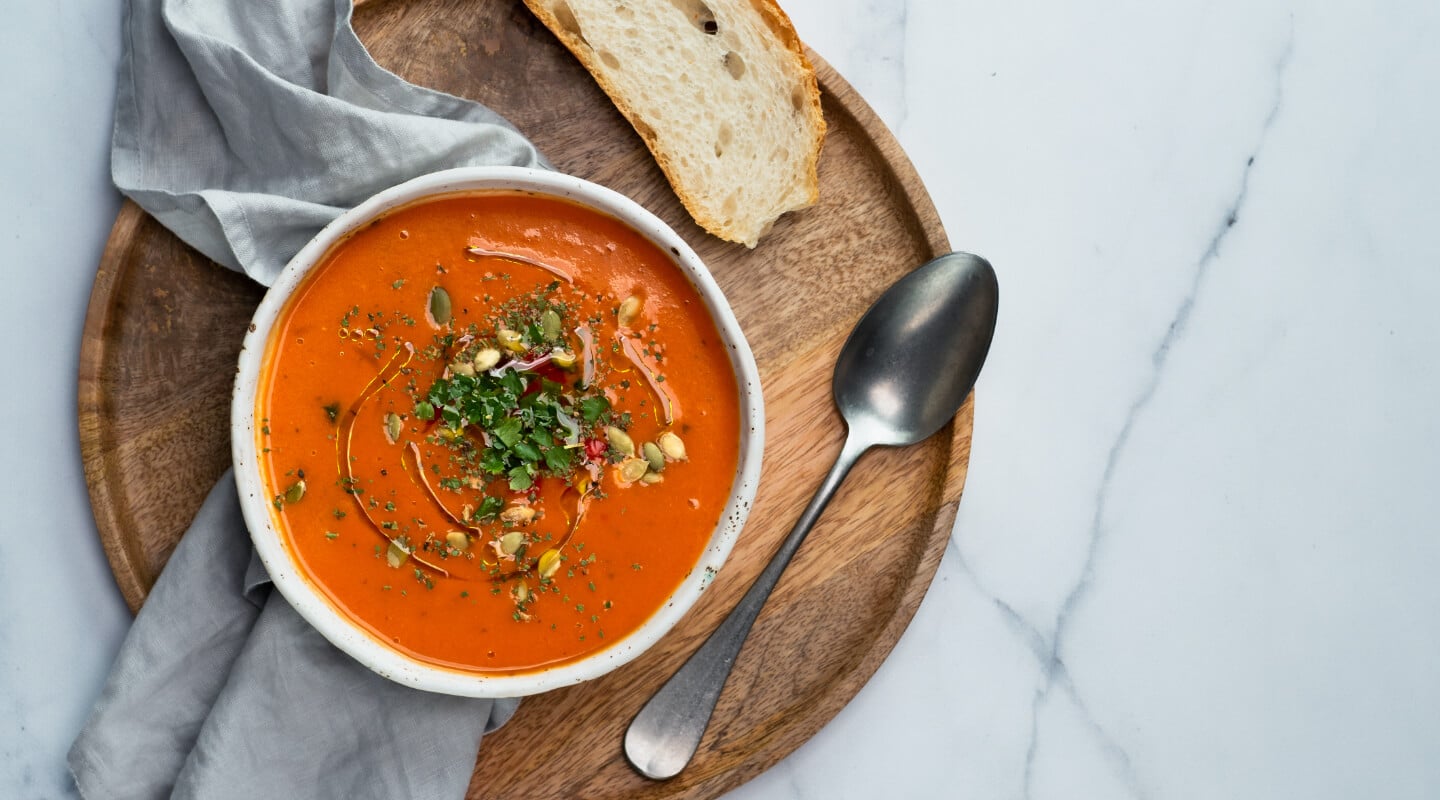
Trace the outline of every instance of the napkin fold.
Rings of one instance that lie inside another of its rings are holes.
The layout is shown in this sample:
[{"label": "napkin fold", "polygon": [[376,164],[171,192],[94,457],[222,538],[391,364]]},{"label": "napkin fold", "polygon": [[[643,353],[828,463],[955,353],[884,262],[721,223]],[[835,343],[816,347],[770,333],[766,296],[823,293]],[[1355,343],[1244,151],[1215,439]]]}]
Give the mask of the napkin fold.
[{"label": "napkin fold", "polygon": [[112,143],[112,177],[118,188],[186,242],[212,259],[269,286],[292,255],[336,215],[381,190],[416,175],[467,164],[550,167],[530,143],[499,115],[476,103],[406,82],[375,64],[350,26],[351,0],[129,0]]},{"label": "napkin fold", "polygon": [[[199,252],[268,286],[290,259],[325,223],[378,190],[419,174],[460,165],[549,166],[529,142],[497,114],[473,102],[406,83],[371,60],[350,26],[350,0],[129,0],[112,143],[112,175],[117,187]],[[420,692],[383,679],[329,644],[271,588],[250,543],[230,473],[215,486],[159,578],[123,644],[94,712],[69,752],[69,765],[84,798],[459,798],[465,794],[481,736],[507,721],[519,701],[463,699]]]}]

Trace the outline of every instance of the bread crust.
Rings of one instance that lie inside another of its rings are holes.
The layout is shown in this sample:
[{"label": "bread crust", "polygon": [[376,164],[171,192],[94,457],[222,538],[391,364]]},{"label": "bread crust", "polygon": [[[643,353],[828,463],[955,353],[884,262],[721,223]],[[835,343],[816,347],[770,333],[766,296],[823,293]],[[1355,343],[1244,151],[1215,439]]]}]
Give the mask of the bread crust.
[{"label": "bread crust", "polygon": [[821,101],[818,83],[813,66],[806,54],[806,49],[788,16],[774,0],[751,0],[752,6],[756,8],[771,30],[798,59],[803,68],[802,73],[808,100],[806,109],[816,132],[810,149],[807,169],[810,191],[806,206],[818,201],[818,162],[826,130],[826,125],[821,108]]},{"label": "bread crust", "polygon": [[[522,0],[527,7],[580,62],[640,136],[683,205],[697,224],[717,237],[753,248],[760,237],[770,230],[774,220],[767,221],[761,231],[749,236],[713,215],[685,185],[681,171],[670,156],[658,148],[656,133],[625,96],[605,75],[590,43],[570,32],[541,0]],[[745,0],[784,48],[798,63],[806,100],[805,113],[814,132],[804,163],[806,198],[804,202],[779,211],[776,217],[813,204],[818,200],[818,163],[826,128],[820,105],[820,95],[814,69],[788,16],[773,0]]]}]

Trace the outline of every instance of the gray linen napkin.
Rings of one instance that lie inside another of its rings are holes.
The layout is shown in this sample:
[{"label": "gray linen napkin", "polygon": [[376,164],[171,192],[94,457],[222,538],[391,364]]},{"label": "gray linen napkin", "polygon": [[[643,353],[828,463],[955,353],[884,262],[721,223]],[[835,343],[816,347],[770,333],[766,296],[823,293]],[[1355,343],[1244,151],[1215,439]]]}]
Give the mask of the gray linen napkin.
[{"label": "gray linen napkin", "polygon": [[407,83],[376,65],[350,26],[351,0],[130,0],[112,147],[112,175],[117,186],[187,243],[214,260],[270,285],[291,256],[342,210],[403,179],[449,167],[467,165],[548,166],[532,145],[501,117],[479,104]]},{"label": "gray linen napkin", "polygon": [[[294,253],[340,211],[405,178],[451,166],[489,164],[548,166],[530,143],[496,114],[475,103],[405,83],[373,62],[350,27],[350,0],[130,0],[112,146],[112,173],[117,187],[207,257],[269,285]],[[249,542],[229,473],[213,490],[160,577],[124,643],[94,712],[68,754],[79,792],[88,800],[107,798],[459,798],[465,793],[481,736],[507,721],[518,701],[467,700],[419,692],[380,678],[323,640],[269,585]]]}]

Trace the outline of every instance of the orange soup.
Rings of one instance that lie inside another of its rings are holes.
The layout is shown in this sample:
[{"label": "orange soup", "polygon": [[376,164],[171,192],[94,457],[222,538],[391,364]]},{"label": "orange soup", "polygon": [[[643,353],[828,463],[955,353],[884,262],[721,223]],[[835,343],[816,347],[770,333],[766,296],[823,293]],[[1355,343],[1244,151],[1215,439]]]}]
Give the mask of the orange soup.
[{"label": "orange soup", "polygon": [[511,192],[448,195],[394,210],[333,247],[290,298],[270,338],[256,406],[258,447],[274,520],[303,572],[342,614],[411,658],[455,669],[488,673],[526,672],[570,662],[620,641],[658,610],[698,561],[726,505],[736,472],[741,422],[736,381],[726,348],[697,291],[666,253],[619,221],[562,200]]}]

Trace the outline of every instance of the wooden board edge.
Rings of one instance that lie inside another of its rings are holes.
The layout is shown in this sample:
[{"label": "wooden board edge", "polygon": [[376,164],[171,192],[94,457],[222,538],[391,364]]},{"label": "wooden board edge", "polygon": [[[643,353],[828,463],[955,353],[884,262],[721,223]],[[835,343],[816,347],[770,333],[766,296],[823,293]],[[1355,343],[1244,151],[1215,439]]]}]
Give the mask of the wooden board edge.
[{"label": "wooden board edge", "polygon": [[107,334],[110,328],[115,298],[121,286],[126,255],[146,214],[137,204],[126,198],[118,213],[100,260],[83,323],[77,385],[77,413],[82,464],[95,523],[115,581],[132,614],[137,613],[154,578],[149,575],[142,554],[133,552],[127,544],[132,539],[124,534],[126,522],[119,513],[119,499],[113,492],[108,479],[107,460],[115,447],[105,424],[105,396],[103,372],[109,353]]},{"label": "wooden board edge", "polygon": [[865,134],[880,155],[878,161],[887,166],[894,186],[914,213],[914,229],[927,244],[933,258],[950,251],[950,244],[939,214],[914,165],[889,128],[851,85],[828,62],[807,46],[805,51],[815,70],[822,94],[830,94],[844,111]]}]

